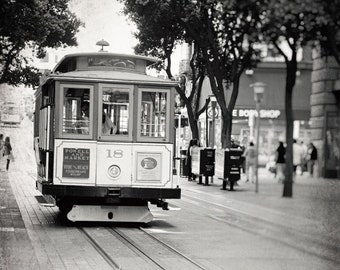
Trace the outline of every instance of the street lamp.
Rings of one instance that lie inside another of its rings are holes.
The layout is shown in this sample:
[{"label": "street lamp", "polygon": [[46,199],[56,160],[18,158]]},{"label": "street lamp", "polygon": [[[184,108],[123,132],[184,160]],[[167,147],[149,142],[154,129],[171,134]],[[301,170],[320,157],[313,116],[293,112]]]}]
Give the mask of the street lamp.
[{"label": "street lamp", "polygon": [[254,100],[255,100],[257,116],[256,121],[256,131],[255,135],[256,139],[255,150],[256,148],[255,165],[255,191],[257,194],[258,190],[258,165],[259,149],[259,145],[260,117],[260,106],[264,95],[266,84],[265,84],[261,82],[257,82],[255,83],[250,85],[251,88],[253,88],[254,94]]},{"label": "street lamp", "polygon": [[211,127],[209,137],[209,146],[213,148],[214,148],[215,144],[215,122],[217,115],[218,117],[217,101],[215,96],[213,95],[209,95],[210,103],[211,106],[208,108],[208,112],[207,113],[208,117],[212,119]]}]

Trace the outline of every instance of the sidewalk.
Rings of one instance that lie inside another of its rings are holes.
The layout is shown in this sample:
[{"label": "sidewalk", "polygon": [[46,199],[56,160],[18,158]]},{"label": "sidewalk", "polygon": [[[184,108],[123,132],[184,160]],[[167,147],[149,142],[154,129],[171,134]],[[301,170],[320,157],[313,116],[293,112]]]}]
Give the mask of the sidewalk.
[{"label": "sidewalk", "polygon": [[[340,180],[336,179],[312,178],[306,173],[302,176],[297,176],[293,185],[293,195],[291,198],[283,197],[283,184],[278,182],[270,172],[263,168],[259,170],[259,178],[258,193],[255,192],[255,184],[249,182],[245,183],[245,175],[238,181],[239,185],[234,187],[234,191],[225,190],[221,190],[222,185],[222,181],[215,178],[209,186],[198,185],[196,181],[189,181],[185,178],[180,178],[180,186],[183,190],[182,194],[187,194],[187,191],[192,192],[212,195],[212,198],[223,197],[235,207],[254,216],[263,216],[267,212],[284,214],[290,220],[282,221],[300,226],[303,231],[303,226],[313,227],[317,227],[331,239],[340,241]],[[306,223],[307,219],[311,223]]]},{"label": "sidewalk", "polygon": [[32,245],[26,229],[17,203],[10,184],[7,172],[5,171],[0,171],[0,255],[0,269],[39,269],[39,265]]}]

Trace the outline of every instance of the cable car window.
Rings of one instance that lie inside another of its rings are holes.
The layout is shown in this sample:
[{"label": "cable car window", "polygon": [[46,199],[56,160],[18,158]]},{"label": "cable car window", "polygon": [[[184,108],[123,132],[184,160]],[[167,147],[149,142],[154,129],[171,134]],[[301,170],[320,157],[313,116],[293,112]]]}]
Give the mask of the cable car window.
[{"label": "cable car window", "polygon": [[91,104],[90,99],[90,89],[82,88],[72,88],[64,87],[64,93],[63,114],[62,127],[63,133],[72,134],[79,134],[90,135],[90,108]]},{"label": "cable car window", "polygon": [[165,138],[167,134],[166,125],[168,105],[167,96],[167,92],[161,91],[163,92],[153,91],[143,91],[141,99],[141,116],[140,137],[146,137]]},{"label": "cable car window", "polygon": [[122,88],[116,87],[102,87],[102,104],[101,135],[118,135],[129,136],[129,115],[130,111],[129,108],[130,96],[129,89]]}]

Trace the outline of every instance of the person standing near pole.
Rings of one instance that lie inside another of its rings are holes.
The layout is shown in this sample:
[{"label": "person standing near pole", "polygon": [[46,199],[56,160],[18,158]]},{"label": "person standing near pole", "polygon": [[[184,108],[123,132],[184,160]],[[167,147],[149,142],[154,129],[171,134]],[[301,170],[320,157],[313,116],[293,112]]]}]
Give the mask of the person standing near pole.
[{"label": "person standing near pole", "polygon": [[246,166],[246,176],[247,178],[245,182],[249,182],[249,178],[253,184],[254,182],[255,163],[256,155],[256,151],[253,142],[250,142],[248,147],[246,149],[242,156],[245,158]]},{"label": "person standing near pole", "polygon": [[276,174],[278,178],[278,182],[281,183],[284,181],[285,177],[285,159],[286,149],[282,141],[281,142],[280,140],[279,145],[276,151]]}]

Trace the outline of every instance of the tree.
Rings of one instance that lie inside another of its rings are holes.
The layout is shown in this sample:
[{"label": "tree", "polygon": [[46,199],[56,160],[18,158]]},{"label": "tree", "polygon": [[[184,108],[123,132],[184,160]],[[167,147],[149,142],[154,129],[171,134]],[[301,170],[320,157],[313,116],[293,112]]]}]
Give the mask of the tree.
[{"label": "tree", "polygon": [[75,35],[82,24],[68,8],[68,0],[5,0],[1,2],[0,15],[0,84],[5,83],[16,86],[20,84],[36,86],[39,81],[39,71],[30,65],[30,58],[28,53],[24,54],[25,50],[29,51],[33,50],[35,54],[38,58],[43,58],[46,53],[46,48],[56,48],[60,47],[73,46],[77,44]]},{"label": "tree", "polygon": [[[171,59],[175,46],[180,43],[186,41],[191,42],[185,36],[184,31],[178,22],[177,14],[169,11],[171,7],[167,2],[149,1],[147,4],[136,1],[122,1],[125,5],[124,13],[129,16],[132,21],[136,24],[138,30],[135,35],[139,42],[135,48],[135,53],[152,56],[161,60],[155,67],[159,70],[164,69],[170,79],[174,79],[171,69],[172,64]],[[202,85],[205,74],[204,66],[202,66],[197,48],[193,47],[195,52],[192,56],[190,63],[191,71],[189,74],[180,74],[181,83],[175,88],[181,99],[187,109],[189,122],[194,140],[199,138],[198,126],[197,121],[202,111],[198,108]],[[184,81],[188,79],[192,80],[192,87],[188,92]]]},{"label": "tree", "polygon": [[315,38],[319,43],[323,52],[323,54],[327,56],[332,55],[340,66],[340,15],[339,17],[340,9],[340,0],[313,0],[316,4],[312,5],[317,9],[317,19],[315,25],[312,25],[311,31],[315,31]]},{"label": "tree", "polygon": [[[318,7],[316,1],[310,0],[268,0],[266,15],[264,19],[264,24],[263,32],[268,44],[273,44],[281,55],[283,56],[286,64],[285,102],[286,130],[286,141],[287,145],[286,156],[286,178],[284,182],[283,197],[292,197],[293,191],[293,126],[294,118],[292,104],[292,100],[293,92],[296,80],[297,64],[297,51],[311,41],[315,39],[315,35],[314,28],[317,23]],[[282,44],[288,44],[288,50],[283,49]]]},{"label": "tree", "polygon": [[[172,38],[177,41],[185,41],[194,44],[201,68],[199,68],[201,77],[206,74],[209,79],[211,88],[222,111],[223,125],[222,123],[221,141],[223,147],[230,146],[230,142],[232,126],[232,112],[237,101],[240,77],[244,70],[252,65],[252,59],[254,55],[253,43],[257,41],[261,9],[261,1],[252,0],[226,1],[207,0],[203,1],[187,1],[165,0],[161,1],[151,0],[146,1],[136,0],[124,1],[126,8],[126,12],[136,24],[140,34],[145,33],[144,39],[150,38],[150,27],[154,24],[157,29],[161,29],[161,34]],[[159,41],[166,43],[167,38],[163,38]],[[146,19],[149,23],[140,27]],[[228,96],[228,91],[232,92]]]}]

